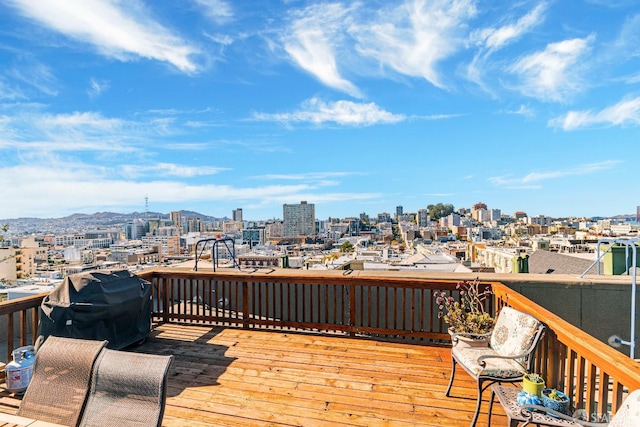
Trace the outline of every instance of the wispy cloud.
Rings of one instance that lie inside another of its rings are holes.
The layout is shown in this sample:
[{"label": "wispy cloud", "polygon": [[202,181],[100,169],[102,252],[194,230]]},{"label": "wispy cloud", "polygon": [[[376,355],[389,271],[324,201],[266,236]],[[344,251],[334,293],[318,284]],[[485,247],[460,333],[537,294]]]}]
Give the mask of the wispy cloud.
[{"label": "wispy cloud", "polygon": [[216,24],[223,25],[233,20],[234,14],[231,6],[226,0],[193,0],[204,12],[206,16],[213,20]]},{"label": "wispy cloud", "polygon": [[567,97],[583,89],[584,82],[581,77],[580,72],[584,70],[580,60],[585,57],[596,37],[592,35],[585,38],[577,38],[555,43],[548,44],[544,50],[524,57],[519,60],[509,68],[510,72],[519,76],[521,81],[517,88],[525,95],[545,101],[565,101]]},{"label": "wispy cloud", "polygon": [[350,28],[351,35],[357,40],[356,49],[358,53],[379,62],[382,67],[387,67],[403,75],[423,78],[438,87],[443,88],[447,86],[438,70],[439,63],[457,52],[463,45],[466,36],[464,32],[468,20],[476,14],[475,6],[471,0],[437,0],[431,1],[413,0],[405,2],[399,6],[394,5],[380,11],[372,21],[355,24]]},{"label": "wispy cloud", "polygon": [[0,100],[8,100],[13,101],[15,100],[26,99],[26,97],[22,90],[6,81],[0,75]]},{"label": "wispy cloud", "polygon": [[294,62],[303,69],[313,75],[324,84],[355,97],[362,97],[358,88],[352,83],[343,77],[339,71],[336,56],[336,50],[343,36],[345,20],[348,10],[340,4],[317,4],[302,10],[293,11],[291,25],[282,38],[284,48]]},{"label": "wispy cloud", "polygon": [[140,57],[167,62],[184,72],[196,72],[198,67],[191,58],[198,50],[152,19],[150,11],[146,10],[138,0],[129,0],[125,2],[110,0],[84,0],[80,2],[72,0],[40,0],[36,2],[29,0],[11,0],[10,4],[16,8],[26,17],[33,20],[78,42],[92,44],[101,54],[123,61],[128,61],[135,57]]},{"label": "wispy cloud", "polygon": [[576,130],[583,128],[591,128],[595,126],[610,127],[608,126],[640,125],[640,97],[624,100],[614,105],[597,112],[591,110],[585,111],[571,111],[564,115],[550,120],[548,124],[553,127],[559,127],[566,131]]},{"label": "wispy cloud", "polygon": [[58,93],[58,82],[56,78],[49,67],[37,62],[30,61],[26,62],[23,62],[5,71],[7,75],[15,81],[21,83],[35,89],[41,93],[50,96],[56,96]]},{"label": "wispy cloud", "polygon": [[103,80],[99,80],[92,78],[89,82],[89,87],[87,90],[87,94],[92,98],[98,97],[100,95],[109,88],[109,81]]},{"label": "wispy cloud", "polygon": [[310,123],[314,124],[333,123],[341,125],[356,126],[369,126],[377,124],[383,124],[396,123],[406,119],[405,115],[394,114],[383,110],[374,103],[357,103],[345,100],[329,103],[323,101],[316,98],[312,98],[302,104],[301,108],[297,111],[289,113],[254,113],[253,119],[260,121],[272,121],[281,122],[286,124],[297,123]]},{"label": "wispy cloud", "polygon": [[124,165],[119,169],[123,175],[128,178],[136,178],[149,175],[154,176],[170,177],[189,178],[214,175],[230,170],[230,168],[209,166],[189,166],[170,163],[156,163],[158,164],[130,165]]},{"label": "wispy cloud", "polygon": [[295,180],[299,181],[310,180],[321,180],[329,178],[345,177],[346,176],[359,175],[362,173],[348,172],[308,172],[310,173],[292,174],[269,174],[252,177],[257,179],[276,180]]},{"label": "wispy cloud", "polygon": [[[80,211],[84,212],[127,209],[140,204],[146,195],[153,203],[187,204],[197,202],[215,203],[220,202],[249,203],[268,205],[298,202],[302,200],[312,200],[316,203],[350,200],[375,200],[382,196],[378,193],[354,192],[335,192],[327,193],[323,191],[323,183],[298,183],[290,185],[267,185],[247,186],[204,184],[167,179],[134,180],[116,173],[108,168],[79,162],[73,163],[67,161],[60,163],[55,162],[45,165],[17,165],[9,167],[0,167],[0,176],[9,177],[7,188],[3,190],[3,197],[7,200],[20,200],[22,203],[3,206],[2,213],[7,217],[19,216],[28,211],[33,216],[54,217]],[[43,185],[42,176],[46,176],[46,185]],[[105,194],[110,195],[105,203]],[[23,194],[30,194],[27,199]],[[66,201],[61,205],[60,200]]]},{"label": "wispy cloud", "polygon": [[489,181],[498,186],[513,189],[535,189],[542,188],[541,182],[571,176],[575,176],[586,175],[602,171],[611,169],[623,162],[616,160],[607,160],[600,162],[581,165],[558,170],[543,172],[532,172],[522,177],[503,176],[491,177]]},{"label": "wispy cloud", "polygon": [[524,35],[539,25],[544,21],[544,13],[547,7],[547,3],[543,2],[537,5],[530,11],[523,16],[510,22],[508,21],[497,27],[482,28],[471,32],[470,37],[470,42],[474,45],[478,46],[478,51],[471,62],[467,67],[467,78],[479,85],[486,90],[488,90],[483,81],[483,74],[495,66],[489,64],[490,57],[495,52],[517,41]]},{"label": "wispy cloud", "polygon": [[527,117],[532,117],[535,115],[535,111],[531,106],[522,104],[516,109],[501,110],[500,113],[508,114],[513,115],[521,115]]},{"label": "wispy cloud", "polygon": [[485,28],[474,31],[471,35],[471,40],[477,44],[481,44],[487,51],[495,51],[500,49],[516,40],[540,24],[544,19],[544,13],[547,7],[546,3],[542,2],[535,6],[532,10],[513,22],[509,22],[497,28]]}]

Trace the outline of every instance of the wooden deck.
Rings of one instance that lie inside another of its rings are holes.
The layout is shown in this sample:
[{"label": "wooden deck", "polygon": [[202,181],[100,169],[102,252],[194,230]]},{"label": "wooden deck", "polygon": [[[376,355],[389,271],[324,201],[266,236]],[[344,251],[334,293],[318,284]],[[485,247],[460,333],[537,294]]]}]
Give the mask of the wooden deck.
[{"label": "wooden deck", "polygon": [[[450,370],[450,348],[442,347],[400,344],[361,339],[287,332],[249,330],[203,326],[188,326],[165,324],[157,327],[145,343],[133,351],[176,355],[168,382],[168,396],[163,426],[352,426],[468,426],[475,408],[475,383],[462,370],[458,373],[450,399],[444,396]],[[0,393],[0,412],[15,413],[20,402],[3,389]],[[506,420],[499,404],[494,406],[493,426],[505,425]],[[489,392],[485,392],[485,401],[477,426],[486,427]]]}]

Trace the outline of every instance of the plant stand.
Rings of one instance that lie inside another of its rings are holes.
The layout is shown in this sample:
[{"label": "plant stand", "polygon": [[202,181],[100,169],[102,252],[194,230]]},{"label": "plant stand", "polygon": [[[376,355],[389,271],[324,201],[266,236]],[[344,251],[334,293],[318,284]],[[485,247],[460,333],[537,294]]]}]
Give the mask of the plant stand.
[{"label": "plant stand", "polygon": [[517,402],[517,395],[522,389],[512,386],[493,385],[489,405],[487,426],[490,427],[494,398],[497,397],[504,410],[508,420],[509,427],[517,427],[521,423],[529,421],[526,425],[555,426],[559,427],[568,426],[582,426],[572,421],[564,420],[550,416],[542,412],[531,412],[527,411],[528,416],[523,413],[523,409]]}]

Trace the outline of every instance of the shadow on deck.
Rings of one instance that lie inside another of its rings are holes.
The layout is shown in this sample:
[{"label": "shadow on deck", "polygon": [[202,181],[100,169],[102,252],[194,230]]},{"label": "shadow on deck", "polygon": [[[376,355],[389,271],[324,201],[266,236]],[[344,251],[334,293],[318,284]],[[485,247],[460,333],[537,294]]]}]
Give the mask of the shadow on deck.
[{"label": "shadow on deck", "polygon": [[[129,350],[156,354],[175,354],[175,359],[168,381],[168,396],[163,426],[339,426],[469,426],[475,407],[475,382],[462,371],[457,374],[450,399],[444,396],[450,372],[450,348],[444,347],[382,342],[372,340],[277,331],[248,330],[206,326],[164,324],[157,327],[143,345]],[[3,389],[0,393],[0,412],[15,413],[20,400]],[[485,401],[477,426],[486,426],[489,392],[485,392]],[[494,409],[493,425],[503,425],[506,419],[498,405]]]}]

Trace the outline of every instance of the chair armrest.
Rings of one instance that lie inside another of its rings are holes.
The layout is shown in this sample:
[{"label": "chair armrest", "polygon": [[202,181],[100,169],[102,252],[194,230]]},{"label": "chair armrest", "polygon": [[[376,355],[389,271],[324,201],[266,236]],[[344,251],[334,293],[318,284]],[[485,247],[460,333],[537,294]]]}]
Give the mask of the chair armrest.
[{"label": "chair armrest", "polygon": [[474,339],[487,338],[491,336],[492,332],[481,334],[462,332],[455,332],[451,334],[452,341],[454,344],[458,341],[458,337],[466,337]]},{"label": "chair armrest", "polygon": [[517,355],[511,356],[506,356],[502,355],[495,353],[497,354],[491,354],[483,355],[478,357],[477,361],[481,366],[485,366],[486,362],[483,361],[486,359],[508,359],[512,360],[519,359],[526,357],[529,353],[525,353]]},{"label": "chair armrest", "polygon": [[608,422],[592,422],[576,418],[557,411],[547,407],[540,405],[526,404],[521,406],[521,415],[528,419],[522,427],[529,425],[532,421],[534,411],[540,411],[545,412],[557,418],[568,421],[571,421],[581,426],[586,427],[603,427],[608,425]]}]

